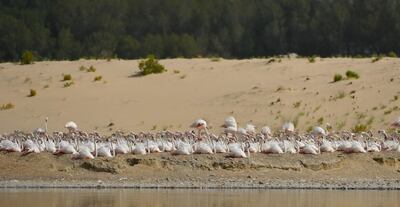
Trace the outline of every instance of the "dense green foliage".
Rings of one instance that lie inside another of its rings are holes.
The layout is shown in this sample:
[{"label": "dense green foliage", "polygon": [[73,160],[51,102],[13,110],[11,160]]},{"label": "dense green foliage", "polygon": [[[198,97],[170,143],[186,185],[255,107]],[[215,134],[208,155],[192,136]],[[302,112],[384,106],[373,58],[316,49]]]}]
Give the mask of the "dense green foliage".
[{"label": "dense green foliage", "polygon": [[337,82],[343,80],[343,76],[340,74],[335,74],[333,80],[333,82]]},{"label": "dense green foliage", "polygon": [[36,59],[76,59],[80,57],[97,58],[134,58],[145,57],[149,54],[155,54],[158,58],[175,57],[219,56],[227,58],[236,57],[241,58],[246,57],[269,56],[278,54],[297,53],[303,56],[317,55],[322,57],[341,55],[352,56],[359,55],[388,54],[395,55],[400,53],[400,0],[214,0],[210,1],[200,0],[80,0],[0,0],[0,61],[18,61],[23,51],[28,50],[34,53]]},{"label": "dense green foliage", "polygon": [[359,74],[353,71],[349,70],[347,72],[346,70],[346,75],[348,79],[353,79],[351,78],[358,79],[359,78]]},{"label": "dense green foliage", "polygon": [[24,51],[22,54],[21,59],[21,63],[22,65],[27,64],[33,64],[34,60],[33,53],[30,51]]},{"label": "dense green foliage", "polygon": [[141,75],[146,75],[154,73],[162,73],[166,71],[165,67],[159,63],[158,64],[158,60],[152,55],[149,55],[145,60],[141,60],[139,63],[139,68]]}]

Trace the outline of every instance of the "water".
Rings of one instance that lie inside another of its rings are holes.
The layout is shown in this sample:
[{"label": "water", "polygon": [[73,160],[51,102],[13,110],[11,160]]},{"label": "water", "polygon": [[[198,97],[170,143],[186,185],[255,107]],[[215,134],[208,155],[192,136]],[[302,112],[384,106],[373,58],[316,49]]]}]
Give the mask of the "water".
[{"label": "water", "polygon": [[290,207],[334,207],[338,206],[343,207],[349,206],[354,207],[388,207],[400,205],[400,191],[357,191],[321,190],[136,190],[116,189],[108,190],[68,189],[44,190],[26,189],[16,190],[4,189],[0,191],[0,206],[25,207],[88,207],[92,206],[123,207],[145,207],[150,206],[165,207],[214,206],[238,207],[247,206]]}]

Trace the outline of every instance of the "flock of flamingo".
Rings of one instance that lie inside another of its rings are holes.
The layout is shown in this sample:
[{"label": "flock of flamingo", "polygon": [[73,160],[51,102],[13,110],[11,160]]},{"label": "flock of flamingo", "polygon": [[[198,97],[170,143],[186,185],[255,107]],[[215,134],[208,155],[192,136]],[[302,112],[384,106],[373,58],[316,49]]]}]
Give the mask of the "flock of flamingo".
[{"label": "flock of flamingo", "polygon": [[[247,158],[253,153],[279,154],[286,153],[299,153],[316,155],[322,153],[329,153],[337,151],[342,151],[346,153],[361,153],[387,151],[393,151],[400,152],[399,133],[395,130],[390,136],[383,129],[375,133],[371,131],[358,133],[347,131],[335,132],[326,130],[319,126],[314,127],[311,133],[301,134],[295,131],[294,123],[288,122],[284,123],[281,130],[273,133],[269,127],[264,125],[258,133],[255,126],[247,123],[244,128],[239,128],[234,116],[227,117],[222,126],[225,131],[218,136],[209,132],[206,121],[202,119],[197,120],[190,126],[195,129],[184,132],[176,132],[164,131],[156,133],[147,133],[143,132],[136,134],[132,132],[128,133],[116,132],[109,137],[102,138],[97,132],[89,133],[78,130],[77,124],[71,121],[65,124],[69,132],[59,132],[47,133],[47,127],[48,117],[45,121],[45,129],[39,128],[30,133],[26,133],[17,130],[12,133],[0,135],[0,151],[12,152],[33,153],[47,152],[55,154],[72,154],[74,159],[93,159],[97,157],[114,157],[120,154],[127,154],[131,153],[144,155],[150,153],[169,152],[175,155],[206,154],[225,153],[228,157],[237,158]],[[400,116],[391,126],[395,128],[400,128]],[[327,129],[331,128],[327,123]]]}]

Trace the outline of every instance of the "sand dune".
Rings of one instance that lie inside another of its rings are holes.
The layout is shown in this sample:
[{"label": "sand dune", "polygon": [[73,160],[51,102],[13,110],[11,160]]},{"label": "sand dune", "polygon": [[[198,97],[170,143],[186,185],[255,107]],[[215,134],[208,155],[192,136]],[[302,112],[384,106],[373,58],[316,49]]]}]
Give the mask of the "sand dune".
[{"label": "sand dune", "polygon": [[[156,130],[170,129],[175,130],[186,130],[193,120],[200,117],[207,120],[213,131],[219,132],[221,123],[226,116],[231,115],[235,116],[241,126],[250,121],[257,126],[269,125],[273,128],[279,128],[284,120],[295,120],[299,129],[304,130],[319,123],[331,123],[335,129],[350,128],[359,123],[366,124],[373,129],[388,128],[389,123],[399,116],[400,90],[400,58],[385,58],[373,64],[369,58],[361,59],[337,58],[317,59],[314,64],[303,58],[285,58],[268,64],[270,59],[254,59],[213,61],[209,59],[169,59],[160,61],[168,69],[166,73],[141,77],[130,77],[138,71],[137,60],[110,60],[48,61],[38,62],[32,65],[20,65],[12,63],[0,63],[0,104],[13,103],[16,108],[0,111],[0,133],[9,132],[15,129],[31,130],[43,126],[44,117],[49,117],[49,130],[64,130],[63,125],[70,120],[76,121],[81,129],[106,133],[119,129],[127,131]],[[344,75],[347,70],[354,70],[360,75],[359,79],[344,80],[332,84],[334,74],[339,73]],[[62,80],[62,74],[71,74],[74,84],[66,89]],[[96,72],[79,71],[80,66],[88,67],[92,65],[96,68]],[[31,88],[38,92],[35,97],[27,97]],[[102,80],[94,82],[94,77],[102,75]],[[111,122],[115,126],[108,127]]]}]

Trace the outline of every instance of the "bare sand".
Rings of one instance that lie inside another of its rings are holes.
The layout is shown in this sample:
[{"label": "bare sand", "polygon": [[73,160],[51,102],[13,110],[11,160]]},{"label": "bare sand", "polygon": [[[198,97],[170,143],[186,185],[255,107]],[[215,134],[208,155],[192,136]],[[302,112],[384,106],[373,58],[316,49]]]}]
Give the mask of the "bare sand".
[{"label": "bare sand", "polygon": [[[277,61],[268,64],[270,59],[221,60],[215,61],[208,59],[168,59],[159,61],[169,70],[165,73],[140,77],[132,77],[138,70],[137,60],[110,60],[49,61],[37,62],[32,65],[20,65],[13,63],[0,63],[0,104],[13,103],[16,108],[0,111],[0,133],[10,132],[15,129],[20,129],[30,131],[38,127],[43,127],[44,118],[49,116],[49,131],[62,130],[65,123],[71,120],[75,121],[81,129],[88,131],[96,130],[102,133],[109,133],[118,129],[137,132],[143,130],[186,130],[196,118],[205,118],[214,132],[218,133],[224,118],[230,115],[236,116],[240,126],[250,121],[259,128],[267,124],[274,129],[280,128],[283,122],[289,120],[295,121],[299,130],[305,130],[319,123],[329,123],[336,129],[349,129],[360,123],[369,125],[372,130],[385,129],[400,113],[398,96],[400,96],[400,58],[385,58],[373,64],[370,58],[361,59],[339,58],[317,58],[315,63],[310,63],[304,58],[282,58],[281,62]],[[339,73],[345,76],[347,70],[354,70],[360,75],[360,79],[351,79],[332,83],[334,74]],[[74,84],[66,89],[62,80],[62,74],[71,74]],[[96,72],[79,71],[80,66],[88,67],[92,65],[96,68]],[[31,88],[38,92],[35,97],[27,97]],[[94,76],[102,76],[102,80],[94,82]],[[109,123],[115,124],[108,128]]]}]

